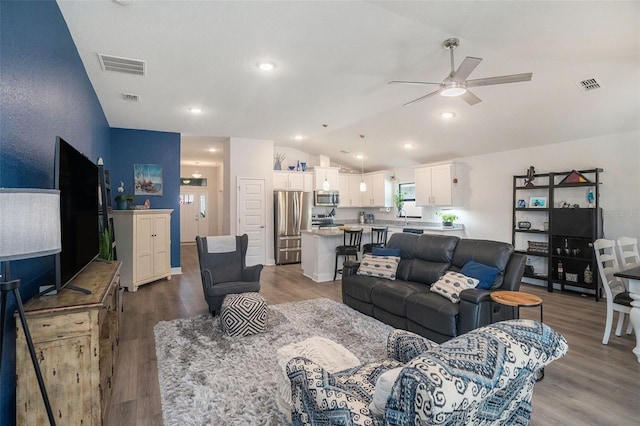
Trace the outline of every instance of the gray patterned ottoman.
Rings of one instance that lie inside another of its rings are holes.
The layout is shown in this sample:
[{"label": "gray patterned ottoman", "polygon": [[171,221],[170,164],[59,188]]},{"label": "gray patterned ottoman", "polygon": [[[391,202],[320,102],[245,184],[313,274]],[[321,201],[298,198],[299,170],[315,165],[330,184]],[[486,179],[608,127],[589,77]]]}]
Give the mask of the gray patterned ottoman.
[{"label": "gray patterned ottoman", "polygon": [[222,304],[220,318],[222,329],[228,336],[248,336],[266,331],[267,319],[267,306],[265,301],[259,293],[252,292],[237,294],[230,294],[225,297]]}]

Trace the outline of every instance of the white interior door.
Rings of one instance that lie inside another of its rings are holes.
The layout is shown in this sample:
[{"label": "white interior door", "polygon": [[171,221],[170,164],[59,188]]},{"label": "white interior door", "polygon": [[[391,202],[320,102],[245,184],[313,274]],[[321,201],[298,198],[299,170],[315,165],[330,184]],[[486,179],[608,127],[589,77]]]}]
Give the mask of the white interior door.
[{"label": "white interior door", "polygon": [[266,264],[266,206],[265,179],[238,178],[238,235],[247,234],[249,239],[246,260],[246,265]]},{"label": "white interior door", "polygon": [[180,195],[180,213],[181,242],[194,242],[197,235],[205,236],[209,235],[208,228],[208,214],[207,197],[205,191],[197,191],[190,190],[186,191],[182,191]]}]

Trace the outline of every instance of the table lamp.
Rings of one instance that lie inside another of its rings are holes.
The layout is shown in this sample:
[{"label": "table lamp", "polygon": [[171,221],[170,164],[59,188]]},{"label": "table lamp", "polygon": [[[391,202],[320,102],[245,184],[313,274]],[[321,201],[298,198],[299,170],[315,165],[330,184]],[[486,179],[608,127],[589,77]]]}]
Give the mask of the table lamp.
[{"label": "table lamp", "polygon": [[20,279],[11,280],[9,274],[9,261],[34,258],[55,254],[61,252],[60,194],[59,190],[41,189],[12,189],[0,188],[0,261],[4,267],[4,277],[0,276],[1,309],[0,314],[0,370],[1,372],[7,299],[9,293],[13,293],[15,298],[20,318],[34,368],[50,424],[55,425],[53,414],[44,383],[29,330],[19,290]]}]

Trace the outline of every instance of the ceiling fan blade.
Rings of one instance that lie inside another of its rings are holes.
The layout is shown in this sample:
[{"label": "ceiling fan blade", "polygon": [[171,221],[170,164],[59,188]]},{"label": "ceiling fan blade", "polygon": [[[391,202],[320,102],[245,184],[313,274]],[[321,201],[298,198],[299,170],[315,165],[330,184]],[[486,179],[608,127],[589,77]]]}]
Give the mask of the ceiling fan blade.
[{"label": "ceiling fan blade", "polygon": [[478,79],[472,80],[467,80],[467,87],[474,87],[500,84],[520,82],[526,81],[530,81],[532,77],[532,73],[524,73],[520,74],[517,74],[487,78]]},{"label": "ceiling fan blade", "polygon": [[437,84],[435,85],[440,85],[441,83],[424,82],[412,81],[389,81],[388,84],[398,84],[417,85],[432,85]]},{"label": "ceiling fan blade", "polygon": [[481,100],[480,98],[479,98],[474,94],[468,90],[466,92],[459,96],[462,99],[470,105],[474,105],[482,101]]},{"label": "ceiling fan blade", "polygon": [[474,69],[479,65],[483,58],[471,57],[467,56],[463,61],[455,72],[451,77],[452,80],[458,82],[464,82]]},{"label": "ceiling fan blade", "polygon": [[437,90],[414,100],[404,104],[403,107],[405,107],[423,100],[434,95],[439,93],[440,91],[441,90]]}]

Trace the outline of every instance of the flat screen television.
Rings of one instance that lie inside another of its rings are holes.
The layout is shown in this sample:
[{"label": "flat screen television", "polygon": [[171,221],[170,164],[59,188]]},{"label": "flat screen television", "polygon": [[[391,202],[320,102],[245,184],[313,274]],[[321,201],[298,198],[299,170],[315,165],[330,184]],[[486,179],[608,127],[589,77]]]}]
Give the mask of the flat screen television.
[{"label": "flat screen television", "polygon": [[57,255],[56,264],[56,289],[59,290],[66,285],[97,257],[99,252],[98,167],[89,159],[60,137],[57,137],[55,152],[55,189],[60,189],[61,231],[61,252]]}]

